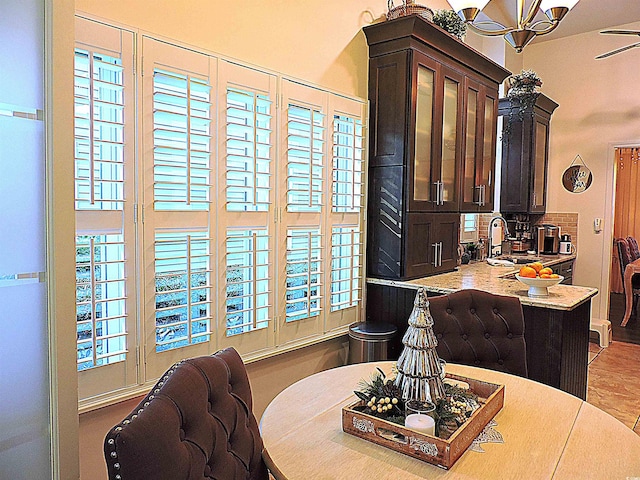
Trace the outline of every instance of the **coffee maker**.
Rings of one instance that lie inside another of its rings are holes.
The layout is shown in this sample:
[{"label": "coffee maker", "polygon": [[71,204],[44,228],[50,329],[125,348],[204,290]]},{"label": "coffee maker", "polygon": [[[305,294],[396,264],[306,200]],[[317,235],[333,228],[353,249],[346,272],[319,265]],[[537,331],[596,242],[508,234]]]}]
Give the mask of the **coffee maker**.
[{"label": "coffee maker", "polygon": [[558,226],[547,224],[537,227],[537,250],[538,254],[542,254],[553,255],[558,254],[559,250],[560,237],[561,233],[561,228]]}]

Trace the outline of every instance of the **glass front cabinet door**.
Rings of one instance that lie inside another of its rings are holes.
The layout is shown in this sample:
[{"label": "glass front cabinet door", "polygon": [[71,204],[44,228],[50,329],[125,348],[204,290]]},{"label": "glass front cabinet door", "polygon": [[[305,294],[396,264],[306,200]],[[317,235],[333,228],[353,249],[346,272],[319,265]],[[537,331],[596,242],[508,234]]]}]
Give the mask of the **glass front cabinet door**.
[{"label": "glass front cabinet door", "polygon": [[465,82],[464,135],[464,149],[462,169],[462,181],[460,211],[466,213],[493,212],[494,177],[496,148],[497,97],[490,88],[474,80],[467,78]]},{"label": "glass front cabinet door", "polygon": [[412,179],[409,204],[410,211],[428,211],[457,212],[459,208],[459,189],[458,174],[461,156],[461,134],[463,99],[462,93],[463,75],[440,64],[431,58],[414,51],[414,61],[412,75],[415,94],[411,96],[415,101],[410,124],[413,128],[413,149],[409,151],[409,177]]}]

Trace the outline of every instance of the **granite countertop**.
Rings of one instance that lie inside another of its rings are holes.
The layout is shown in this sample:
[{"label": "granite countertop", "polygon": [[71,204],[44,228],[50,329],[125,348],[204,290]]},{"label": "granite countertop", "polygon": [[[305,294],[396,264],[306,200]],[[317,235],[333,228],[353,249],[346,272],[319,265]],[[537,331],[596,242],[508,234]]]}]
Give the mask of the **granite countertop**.
[{"label": "granite countertop", "polygon": [[[525,305],[556,310],[572,310],[598,293],[597,288],[558,284],[548,288],[549,297],[529,297],[527,286],[516,280],[514,276],[522,265],[510,266],[492,266],[483,261],[459,266],[456,271],[412,280],[403,281],[367,278],[367,282],[371,283],[417,289],[423,287],[432,292],[447,294],[462,289],[478,289],[501,295],[516,296]],[[538,256],[545,266],[550,266],[570,260],[575,259],[575,255],[555,255],[545,256]]]}]

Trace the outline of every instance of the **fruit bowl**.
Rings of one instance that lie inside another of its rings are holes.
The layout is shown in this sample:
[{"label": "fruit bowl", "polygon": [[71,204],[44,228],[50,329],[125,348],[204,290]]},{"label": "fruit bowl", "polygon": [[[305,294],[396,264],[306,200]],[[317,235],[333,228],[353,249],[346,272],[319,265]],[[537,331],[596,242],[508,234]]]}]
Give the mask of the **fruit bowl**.
[{"label": "fruit bowl", "polygon": [[564,276],[559,276],[556,278],[541,278],[523,277],[517,274],[516,275],[516,279],[529,287],[528,292],[528,297],[545,297],[549,295],[548,291],[548,287],[556,285],[564,280]]}]

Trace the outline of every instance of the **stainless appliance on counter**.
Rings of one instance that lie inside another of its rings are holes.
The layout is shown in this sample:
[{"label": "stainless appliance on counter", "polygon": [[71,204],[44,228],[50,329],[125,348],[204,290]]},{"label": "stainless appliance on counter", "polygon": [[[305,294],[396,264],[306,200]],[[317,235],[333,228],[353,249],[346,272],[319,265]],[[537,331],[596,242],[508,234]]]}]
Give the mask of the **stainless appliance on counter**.
[{"label": "stainless appliance on counter", "polygon": [[559,254],[566,255],[572,254],[575,251],[573,246],[571,242],[571,236],[567,234],[562,234],[560,238],[559,249]]},{"label": "stainless appliance on counter", "polygon": [[531,249],[531,241],[523,238],[523,239],[510,239],[511,247],[511,251],[514,253],[525,253]]},{"label": "stainless appliance on counter", "polygon": [[545,225],[537,227],[537,250],[538,254],[558,254],[560,245],[561,228],[558,226],[547,224],[543,224]]}]

